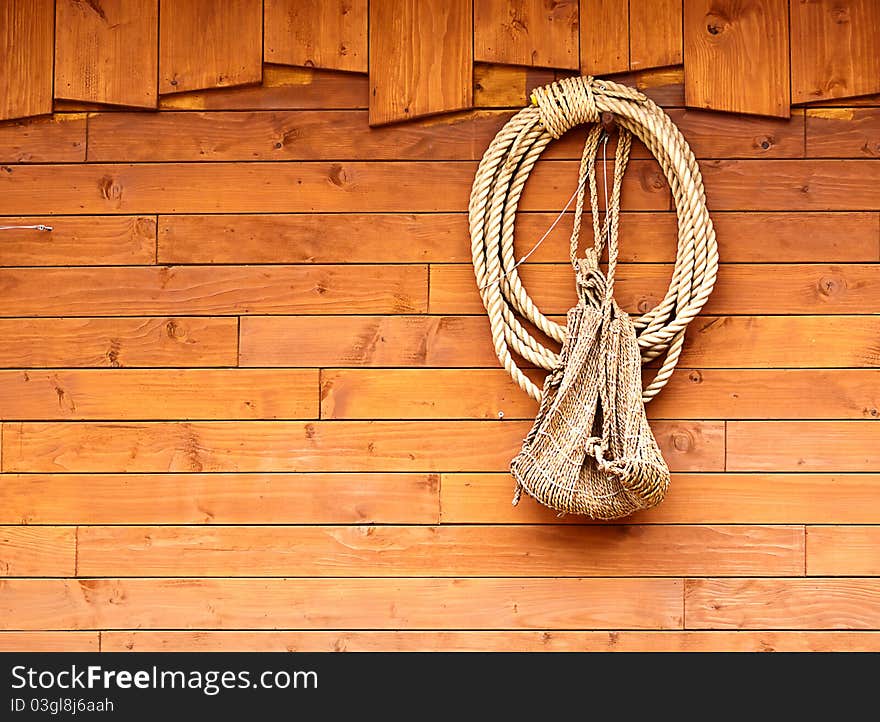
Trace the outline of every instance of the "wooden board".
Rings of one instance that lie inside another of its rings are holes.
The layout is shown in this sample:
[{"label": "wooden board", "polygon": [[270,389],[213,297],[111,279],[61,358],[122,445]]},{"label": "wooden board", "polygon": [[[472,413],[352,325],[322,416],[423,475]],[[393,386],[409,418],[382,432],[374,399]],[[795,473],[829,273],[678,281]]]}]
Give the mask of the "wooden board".
[{"label": "wooden board", "polygon": [[128,629],[132,619],[140,619],[143,627],[163,629],[233,628],[272,629],[284,628],[307,629],[544,629],[548,628],[585,629],[631,628],[636,629],[674,629],[682,627],[682,581],[677,579],[532,579],[272,579],[180,580],[176,579],[8,580],[0,588],[0,628],[33,629]]},{"label": "wooden board", "polygon": [[555,74],[553,70],[528,67],[499,65],[495,64],[475,63],[473,67],[473,77],[474,89],[473,106],[481,108],[519,108],[528,104],[531,92],[535,88],[554,82]]},{"label": "wooden board", "polygon": [[6,0],[0,7],[0,64],[4,68],[0,77],[0,120],[47,114],[52,112],[54,7],[54,0]]},{"label": "wooden board", "polygon": [[265,473],[252,474],[89,474],[87,484],[79,474],[33,475],[0,474],[0,524],[317,524],[430,524],[439,522],[439,476],[430,474],[332,474],[328,473],[298,474]]},{"label": "wooden board", "polygon": [[579,45],[578,0],[562,0],[558,2],[547,3],[542,0],[473,0],[474,14],[474,59],[479,62],[568,69],[579,69]]},{"label": "wooden board", "polygon": [[742,113],[788,117],[790,110],[790,93],[787,4],[784,0],[749,0],[742,2],[731,0],[686,0],[684,4],[684,52],[686,104],[690,106]]},{"label": "wooden board", "polygon": [[98,419],[309,419],[318,417],[318,370],[278,370],[240,369],[207,370],[155,369],[149,371],[109,369],[51,371],[0,371],[0,420]]},{"label": "wooden board", "polygon": [[139,318],[104,318],[0,319],[0,334],[7,341],[0,346],[0,368],[60,367],[147,367],[176,366],[183,367],[224,366],[235,365],[237,360],[237,322],[231,318]]},{"label": "wooden board", "polygon": [[91,103],[153,108],[157,103],[158,35],[158,0],[103,0],[99,3],[76,0],[58,0],[56,4],[55,35],[54,94],[56,98]]},{"label": "wooden board", "polygon": [[628,2],[624,0],[580,0],[580,70],[583,75],[604,75],[629,71],[629,17]]},{"label": "wooden board", "polygon": [[173,93],[259,83],[262,76],[263,41],[262,36],[263,13],[261,0],[187,0],[183,3],[172,0],[160,0],[159,77],[159,93]]},{"label": "wooden board", "polygon": [[[116,423],[80,422],[31,422],[3,424],[3,472],[114,472],[289,471],[293,472],[454,471],[505,471],[529,428],[529,422],[469,421],[331,421],[319,422],[269,421],[204,422],[138,422]],[[671,469],[719,471],[724,467],[724,425],[719,422],[656,422],[653,431]]]},{"label": "wooden board", "polygon": [[682,64],[683,55],[682,46],[682,0],[629,0],[630,56],[630,68],[634,70]]},{"label": "wooden board", "polygon": [[[348,652],[431,651],[460,652],[613,652],[742,652],[799,651],[828,652],[851,651],[880,652],[880,632],[676,631],[509,631],[498,632],[462,631],[347,631],[243,631],[156,632],[142,631],[111,631],[101,633],[102,650],[110,652],[175,652],[245,651],[264,652]],[[46,644],[61,644],[52,637]],[[6,635],[0,633],[0,646]]]},{"label": "wooden board", "polygon": [[78,572],[84,576],[106,576],[109,570],[120,576],[177,576],[416,577],[421,576],[444,577],[481,576],[531,577],[729,575],[784,576],[804,573],[804,533],[802,527],[652,525],[647,527],[548,525],[492,527],[454,526],[189,527],[149,527],[83,526],[77,536]]},{"label": "wooden board", "polygon": [[76,541],[75,537],[76,529],[69,527],[46,527],[2,526],[0,530],[0,581],[4,577],[47,576],[69,576],[75,574]]},{"label": "wooden board", "polygon": [[700,629],[876,629],[880,623],[880,579],[775,579],[771,580],[751,579],[696,579],[686,581],[685,610],[688,628]]},{"label": "wooden board", "polygon": [[[806,369],[695,369],[677,368],[661,394],[646,407],[649,418],[732,419],[871,419],[871,409],[880,408],[880,394],[875,387],[878,373],[873,369],[810,370]],[[505,419],[534,418],[537,412],[537,403],[520,390],[503,369],[326,369],[321,372],[321,418],[356,419],[496,419],[502,412]],[[545,374],[537,371],[529,373],[540,386]]]},{"label": "wooden board", "polygon": [[7,289],[0,304],[0,315],[10,316],[103,315],[162,315],[166,314],[217,315],[293,313],[305,314],[340,313],[408,313],[425,311],[427,302],[427,268],[423,266],[249,266],[119,267],[48,269],[8,269],[0,272],[0,281]]},{"label": "wooden board", "polygon": [[880,576],[880,554],[878,544],[880,540],[880,526],[816,526],[808,528],[807,556],[807,574],[821,576]]},{"label": "wooden board", "polygon": [[84,162],[86,153],[86,115],[82,113],[60,113],[50,117],[41,117],[0,124],[0,162],[7,163]]},{"label": "wooden board", "polygon": [[156,219],[149,216],[54,216],[49,219],[42,217],[9,217],[1,219],[3,225],[26,225],[51,224],[51,233],[28,228],[3,231],[3,241],[0,245],[0,267],[20,266],[129,265],[154,263],[156,254]]},{"label": "wooden board", "polygon": [[264,23],[263,56],[266,62],[281,64],[367,73],[368,0],[334,0],[311,3],[294,0],[264,0]]},{"label": "wooden board", "polygon": [[[763,524],[819,524],[874,523],[880,510],[880,475],[874,474],[674,473],[664,503],[651,510],[634,515],[619,523],[722,524],[756,523]],[[453,524],[576,524],[593,523],[583,517],[572,515],[560,518],[555,511],[542,506],[525,495],[516,508],[509,503],[514,489],[514,481],[508,473],[498,474],[443,474],[441,481],[441,522]]]},{"label": "wooden board", "polygon": [[369,54],[370,82],[370,125],[379,125],[423,116],[469,108],[473,98],[473,25],[472,0],[380,0],[370,4],[370,31]]},{"label": "wooden board", "polygon": [[[466,214],[373,214],[164,215],[159,218],[158,262],[171,264],[244,263],[471,263],[471,253]],[[721,258],[727,263],[875,262],[880,258],[880,218],[877,213],[778,213],[712,213]],[[671,263],[675,259],[676,219],[671,213],[622,213],[620,231],[620,257],[622,262]],[[516,220],[515,242],[517,258],[529,251],[555,220],[555,213],[521,213]],[[567,262],[569,255],[570,222],[566,217],[529,258],[535,262]]]},{"label": "wooden board", "polygon": [[0,652],[99,652],[99,632],[63,632],[0,632]]},{"label": "wooden board", "polygon": [[831,157],[876,158],[880,157],[880,108],[807,108],[806,149],[808,157]]},{"label": "wooden board", "polygon": [[880,39],[876,30],[880,22],[880,6],[872,0],[817,0],[813,2],[797,2],[791,4],[790,13],[791,35],[791,96],[793,104],[826,99],[864,95],[880,92]]},{"label": "wooden board", "polygon": [[[746,470],[753,471],[773,470],[784,471],[844,471],[867,472],[876,469],[877,449],[880,444],[880,426],[872,421],[773,421],[761,422],[732,421],[727,423],[727,469],[734,471]],[[865,410],[868,416],[875,418],[880,415],[880,411],[873,406]]]}]

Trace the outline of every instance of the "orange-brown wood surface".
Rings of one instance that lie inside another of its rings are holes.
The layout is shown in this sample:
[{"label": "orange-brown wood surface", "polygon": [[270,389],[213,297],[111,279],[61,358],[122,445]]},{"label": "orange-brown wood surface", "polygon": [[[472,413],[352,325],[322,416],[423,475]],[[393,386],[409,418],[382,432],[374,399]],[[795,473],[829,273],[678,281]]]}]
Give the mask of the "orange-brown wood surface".
[{"label": "orange-brown wood surface", "polygon": [[684,0],[684,52],[686,101],[689,106],[752,114],[789,117],[790,93],[788,33],[788,3],[782,0]]},{"label": "orange-brown wood surface", "polygon": [[46,114],[52,112],[54,7],[54,0],[7,0],[0,7],[0,60],[3,70],[0,76],[0,120]]},{"label": "orange-brown wood surface", "polygon": [[158,25],[159,0],[102,0],[98,2],[81,2],[77,0],[58,0],[56,4],[55,37],[55,98],[91,103],[153,108],[157,103]]},{"label": "orange-brown wood surface", "polygon": [[[0,650],[447,650],[880,651],[880,294],[880,122],[876,95],[847,103],[830,95],[784,119],[684,108],[694,66],[648,67],[676,60],[675,3],[579,2],[581,66],[588,72],[616,72],[667,110],[699,158],[722,261],[714,294],[688,330],[678,369],[646,412],[673,474],[669,496],[658,508],[608,523],[557,514],[526,497],[515,507],[509,466],[537,408],[499,366],[473,277],[467,208],[474,171],[491,138],[535,88],[567,73],[528,65],[471,64],[470,1],[374,0],[372,28],[418,22],[405,44],[379,45],[372,73],[396,94],[374,104],[365,66],[366,2],[326,3],[304,21],[302,2],[227,3],[238,19],[211,2],[212,26],[203,15],[208,3],[162,1],[160,43],[181,52],[152,113],[111,107],[86,98],[56,103],[54,115],[0,122],[0,225],[50,225],[0,234]],[[638,142],[624,183],[617,299],[641,314],[665,293],[676,252],[676,220],[663,172]],[[759,7],[778,20],[775,2],[705,3],[686,1],[685,15],[710,4],[716,24],[694,25],[729,56],[750,97],[769,97],[767,48],[778,40],[754,14]],[[583,129],[550,145],[525,188],[513,242],[519,258],[544,234],[576,186]],[[568,213],[519,271],[540,308],[559,322],[575,299],[567,249],[573,214]],[[532,39],[543,3],[477,2],[477,36],[486,31],[479,7],[540,8],[524,22]],[[842,3],[834,34],[855,31],[857,3]],[[223,70],[198,55],[223,42]],[[571,30],[557,17],[576,8],[565,2],[552,11],[555,31]],[[379,108],[385,121],[432,114],[407,123],[371,127]],[[828,3],[792,4],[792,14],[815,12]],[[321,37],[296,34],[307,24],[322,26]],[[98,3],[108,17],[125,3]],[[541,48],[563,49],[541,31]],[[132,28],[99,27],[120,38]],[[712,91],[738,98],[715,79]],[[544,62],[521,54],[506,62]]]},{"label": "orange-brown wood surface", "polygon": [[474,14],[474,59],[481,62],[568,69],[579,68],[578,43],[578,0],[564,0],[548,3],[543,0],[473,0]]},{"label": "orange-brown wood surface", "polygon": [[265,62],[280,64],[367,73],[368,0],[325,0],[316,3],[302,2],[298,0],[264,0],[263,55]]},{"label": "orange-brown wood surface", "polygon": [[258,83],[261,79],[263,54],[263,9],[261,0],[160,0],[159,77],[159,93],[173,93]]}]

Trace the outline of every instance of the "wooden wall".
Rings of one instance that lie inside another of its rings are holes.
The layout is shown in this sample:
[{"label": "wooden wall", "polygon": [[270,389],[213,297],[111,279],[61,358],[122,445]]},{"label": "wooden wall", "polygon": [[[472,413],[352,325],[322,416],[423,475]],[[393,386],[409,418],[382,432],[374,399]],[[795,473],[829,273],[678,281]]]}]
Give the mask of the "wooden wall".
[{"label": "wooden wall", "polygon": [[[160,112],[80,111],[0,125],[0,223],[49,223],[54,231],[0,231],[0,413],[3,419],[0,497],[0,644],[2,649],[590,649],[880,649],[880,477],[880,106],[812,107],[775,121],[684,109],[681,70],[627,76],[668,109],[701,160],[723,259],[717,290],[690,330],[681,366],[648,413],[674,474],[669,499],[658,509],[612,525],[558,517],[528,501],[513,509],[507,468],[536,409],[497,366],[469,264],[466,207],[476,161],[531,85],[552,80],[552,71],[476,66],[473,112],[369,130],[366,76],[269,66],[261,86],[163,96]],[[644,310],[662,296],[674,256],[675,221],[658,165],[638,146],[625,185],[619,299],[628,310]],[[521,249],[531,247],[576,183],[577,133],[553,145],[527,185],[519,227]],[[538,303],[549,314],[563,314],[573,299],[564,228],[534,255],[522,274]]]}]

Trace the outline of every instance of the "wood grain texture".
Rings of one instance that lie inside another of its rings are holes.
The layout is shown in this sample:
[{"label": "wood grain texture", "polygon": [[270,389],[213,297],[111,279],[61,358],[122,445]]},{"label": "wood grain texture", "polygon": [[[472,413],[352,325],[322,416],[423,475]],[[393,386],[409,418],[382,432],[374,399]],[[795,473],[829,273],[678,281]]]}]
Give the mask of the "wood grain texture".
[{"label": "wood grain texture", "polygon": [[688,629],[876,629],[880,620],[880,579],[695,579],[686,581],[685,610]]},{"label": "wood grain texture", "polygon": [[51,371],[0,371],[0,420],[111,419],[309,419],[318,417],[318,371],[305,369],[293,370],[226,369],[207,370],[153,369],[146,371],[131,369],[70,369]]},{"label": "wood grain texture", "polygon": [[[110,652],[237,651],[318,652],[345,651],[384,652],[388,651],[503,652],[628,652],[740,652],[803,651],[824,652],[847,651],[875,652],[880,650],[880,633],[875,632],[673,631],[605,631],[585,632],[563,631],[515,631],[493,632],[463,631],[392,631],[386,632],[280,631],[206,631],[186,632],[114,631],[102,633],[102,650]],[[0,633],[0,648],[6,635]]]},{"label": "wood grain texture", "polygon": [[[854,265],[830,265],[722,264],[711,296],[703,308],[703,313],[719,315],[795,314],[867,314],[880,312],[880,267],[876,264]],[[431,267],[429,310],[436,314],[483,314],[484,307],[474,280],[473,266],[448,264]],[[673,270],[672,266],[657,264],[620,264],[615,281],[615,298],[626,312],[639,315],[658,305],[665,297]],[[538,264],[527,263],[517,269],[523,283],[542,313],[565,314],[577,301],[571,264]]]},{"label": "wood grain texture", "polygon": [[[0,215],[75,214],[109,214],[351,212],[466,212],[476,162],[377,161],[351,162],[204,163],[47,165],[5,166],[11,170],[0,174]],[[875,184],[880,184],[880,165],[867,160],[706,160],[700,165],[712,211],[877,211]],[[535,168],[522,196],[520,210],[560,212],[577,184],[577,161],[548,161]],[[670,210],[671,197],[658,163],[652,160],[632,160],[622,185],[626,211]]]},{"label": "wood grain texture", "polygon": [[439,521],[439,476],[430,474],[296,474],[265,473],[253,474],[89,474],[86,478],[76,474],[35,475],[0,475],[0,524],[389,524],[431,524]]},{"label": "wood grain texture", "polygon": [[0,577],[51,576],[70,576],[75,574],[75,562],[76,550],[75,529],[68,527],[41,527],[5,526],[0,528]]},{"label": "wood grain texture", "polygon": [[262,37],[263,11],[261,0],[160,0],[159,79],[159,93],[172,93],[259,83],[262,75],[263,41]]},{"label": "wood grain texture", "polygon": [[33,269],[7,269],[0,272],[0,282],[5,290],[0,305],[0,316],[54,316],[62,314],[102,316],[126,315],[203,314],[229,315],[257,313],[409,313],[427,310],[427,267],[421,266],[260,266],[108,267]]},{"label": "wood grain texture", "polygon": [[[471,254],[466,214],[370,214],[164,215],[158,219],[158,262],[165,264],[254,263],[471,263]],[[880,218],[877,213],[713,213],[720,255],[726,263],[876,262],[880,257]],[[675,261],[676,221],[672,213],[622,213],[620,226],[621,262],[668,263]],[[555,213],[521,213],[515,221],[515,247],[518,258],[529,251],[555,220]],[[570,222],[566,217],[529,258],[535,262],[568,262]]]},{"label": "wood grain texture", "polygon": [[377,0],[369,4],[370,125],[376,125],[469,108],[473,99],[473,23],[472,0]]},{"label": "wood grain texture", "polygon": [[808,528],[806,562],[807,575],[826,576],[880,576],[880,526],[814,526]]},{"label": "wood grain texture", "polygon": [[0,633],[0,652],[99,652],[99,632],[63,632],[6,632]]},{"label": "wood grain texture", "polygon": [[157,103],[157,89],[159,0],[101,0],[97,2],[82,2],[78,0],[57,0],[55,9],[56,17],[54,80],[56,98],[89,103],[154,108]]},{"label": "wood grain texture", "polygon": [[[880,475],[873,474],[675,473],[667,497],[659,507],[629,517],[626,521],[641,524],[665,523],[676,524],[853,524],[872,523],[878,518]],[[592,522],[580,516],[559,517],[556,512],[540,505],[525,494],[517,507],[509,504],[515,486],[512,476],[505,474],[443,474],[441,481],[441,522],[456,524],[579,524]]]},{"label": "wood grain texture", "polygon": [[[3,424],[3,472],[128,472],[289,471],[293,472],[454,471],[504,471],[529,428],[529,422],[467,421],[334,421],[318,422],[264,421],[204,422],[31,422]],[[653,430],[671,469],[721,471],[724,453],[724,428],[720,422],[657,422]]]},{"label": "wood grain texture", "polygon": [[630,68],[634,70],[682,64],[683,55],[682,44],[682,0],[629,0],[630,56]]},{"label": "wood grain texture", "polygon": [[585,75],[603,75],[629,71],[629,8],[627,0],[580,0],[580,72]]},{"label": "wood grain texture", "polygon": [[555,74],[552,70],[529,67],[476,63],[473,67],[473,106],[480,108],[519,108],[528,104],[532,89],[554,82]]},{"label": "wood grain texture", "polygon": [[0,267],[24,266],[129,265],[154,263],[156,254],[156,219],[149,216],[54,216],[50,218],[32,217],[7,217],[2,219],[3,225],[26,225],[51,224],[53,230],[49,233],[27,228],[3,231],[3,241],[0,245]]},{"label": "wood grain texture", "polygon": [[8,580],[0,588],[0,628],[9,628],[11,619],[19,630],[52,629],[130,629],[133,618],[139,621],[141,628],[176,629],[291,629],[544,629],[548,628],[587,629],[629,628],[638,629],[680,629],[682,625],[682,581],[677,579],[593,579],[226,579],[170,579]]},{"label": "wood grain texture", "polygon": [[0,368],[87,367],[224,366],[235,365],[237,358],[237,324],[235,319],[207,318],[80,318],[0,319],[0,336],[6,340],[0,347]]},{"label": "wood grain texture", "polygon": [[578,0],[564,0],[548,3],[543,0],[473,0],[474,14],[474,59],[480,62],[569,69],[579,69],[579,45]]},{"label": "wood grain texture", "polygon": [[0,121],[10,119],[52,113],[54,6],[53,0],[6,0],[0,8],[0,62],[4,70],[0,77]]},{"label": "wood grain texture", "polygon": [[[727,469],[734,471],[744,470],[755,471],[773,470],[784,471],[842,471],[869,472],[875,470],[880,459],[880,426],[872,421],[732,421],[727,423]],[[871,418],[880,415],[880,411],[873,407],[869,411]]]},{"label": "wood grain texture", "polygon": [[162,96],[159,102],[161,109],[174,110],[257,110],[340,109],[367,108],[368,103],[369,85],[367,77],[344,72],[326,71],[266,64],[263,68],[262,85],[210,89]]},{"label": "wood grain texture", "polygon": [[876,30],[880,22],[880,7],[872,0],[795,0],[790,6],[791,46],[791,95],[793,104],[818,100],[880,93],[880,39]]},{"label": "wood grain texture", "polygon": [[50,117],[31,118],[12,122],[0,123],[0,163],[81,162],[85,160],[86,144],[86,115],[81,113],[60,113]]},{"label": "wood grain texture", "polygon": [[[695,369],[678,368],[660,394],[646,408],[649,419],[872,419],[880,405],[880,391],[876,387],[878,372],[872,369],[811,370],[807,369]],[[321,417],[344,419],[490,419],[503,414],[504,419],[535,418],[538,404],[524,394],[503,369],[326,369],[321,372]],[[545,374],[536,370],[527,372],[540,386]]]},{"label": "wood grain texture", "polygon": [[332,0],[313,3],[296,0],[264,0],[264,20],[263,59],[271,63],[367,73],[368,0]]},{"label": "wood grain texture", "polygon": [[[487,320],[482,316],[378,316],[266,317],[257,316],[241,318],[241,363],[245,366],[291,366],[324,367],[370,366],[379,367],[498,367]],[[683,368],[874,368],[880,366],[880,352],[876,341],[880,328],[880,319],[874,316],[715,316],[697,318],[690,324],[680,364]]]},{"label": "wood grain texture", "polygon": [[831,157],[876,158],[880,157],[880,108],[807,108],[806,113],[806,131],[807,153],[808,157]]},{"label": "wood grain texture", "polygon": [[690,106],[742,113],[788,117],[790,110],[790,92],[787,3],[782,0],[684,0],[684,51],[686,104]]},{"label": "wood grain texture", "polygon": [[276,111],[230,112],[211,112],[123,113],[100,113],[90,117],[89,161],[150,161],[358,160],[477,160],[508,115],[495,112],[463,113],[389,127],[369,128],[366,111]]},{"label": "wood grain texture", "polygon": [[225,577],[248,576],[345,577],[442,577],[501,576],[508,577],[657,576],[742,575],[765,576],[803,574],[804,538],[803,527],[710,526],[586,526],[564,525],[485,527],[437,526],[208,527],[80,527],[77,538],[78,572],[84,576],[140,576]]}]

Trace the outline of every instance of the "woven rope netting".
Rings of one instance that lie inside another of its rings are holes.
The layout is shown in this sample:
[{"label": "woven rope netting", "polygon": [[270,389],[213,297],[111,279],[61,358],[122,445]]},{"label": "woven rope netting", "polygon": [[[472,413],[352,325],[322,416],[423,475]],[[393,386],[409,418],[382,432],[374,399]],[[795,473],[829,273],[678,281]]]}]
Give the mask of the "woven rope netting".
[{"label": "woven rope netting", "polygon": [[[644,405],[665,385],[680,356],[686,325],[699,313],[714,285],[717,268],[717,248],[696,160],[677,128],[655,104],[632,88],[590,78],[571,78],[534,91],[535,107],[525,108],[507,123],[487,150],[477,172],[470,203],[470,223],[476,279],[490,319],[495,349],[503,365],[524,390],[541,402],[536,420],[510,467],[517,484],[515,503],[523,489],[543,504],[560,511],[611,519],[659,504],[669,486],[669,471],[647,421]],[[514,221],[519,199],[530,172],[548,142],[582,123],[594,123],[587,136],[581,161],[570,250],[578,302],[568,313],[565,328],[551,321],[537,309],[517,276],[518,263],[514,256]],[[623,181],[633,135],[640,137],[658,160],[673,192],[679,225],[678,253],[669,291],[656,308],[633,320],[615,302],[613,294],[618,255],[619,214]],[[598,124],[602,112],[613,112],[620,127],[610,198],[607,191],[608,168],[604,166],[606,206],[604,220],[600,220],[596,167],[600,144],[607,144],[607,135]],[[595,244],[579,257],[580,231],[587,186],[589,193]],[[513,354],[549,371],[542,391],[526,376],[514,360]],[[559,354],[541,343],[525,326],[526,321],[563,346]],[[641,364],[662,357],[657,374],[643,390]],[[600,267],[601,255],[607,248],[608,264],[604,273]]]},{"label": "woven rope netting", "polygon": [[660,164],[672,193],[678,220],[678,249],[668,293],[656,307],[633,320],[643,363],[663,358],[653,379],[642,391],[645,403],[655,396],[670,378],[681,352],[686,328],[703,307],[715,283],[718,259],[717,246],[697,162],[685,139],[666,113],[642,93],[628,86],[588,77],[574,77],[534,90],[534,105],[519,111],[494,138],[477,169],[469,206],[469,221],[476,281],[490,320],[494,348],[501,363],[521,388],[538,401],[542,390],[525,375],[513,355],[547,371],[558,366],[558,354],[535,336],[523,322],[528,322],[552,340],[561,343],[566,337],[566,328],[545,316],[535,305],[519,278],[514,249],[514,228],[517,206],[530,172],[549,143],[577,125],[599,122],[602,112],[612,112],[619,126],[641,139]]}]

